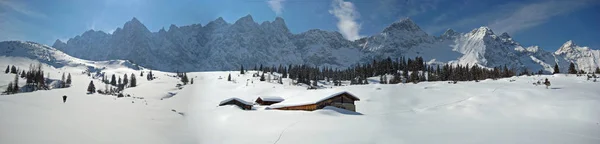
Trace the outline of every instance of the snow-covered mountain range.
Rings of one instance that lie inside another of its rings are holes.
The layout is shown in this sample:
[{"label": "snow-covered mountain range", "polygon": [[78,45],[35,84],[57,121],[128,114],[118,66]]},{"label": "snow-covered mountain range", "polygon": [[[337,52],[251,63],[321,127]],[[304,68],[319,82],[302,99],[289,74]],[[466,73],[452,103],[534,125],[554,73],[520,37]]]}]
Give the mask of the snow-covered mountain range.
[{"label": "snow-covered mountain range", "polygon": [[100,31],[90,30],[65,42],[58,40],[52,46],[72,56],[84,59],[97,61],[102,60],[125,59],[148,68],[169,71],[237,70],[242,65],[249,67],[260,64],[268,66],[283,64],[308,64],[318,66],[329,66],[343,68],[355,64],[388,57],[395,58],[402,56],[412,58],[416,56],[422,56],[428,63],[435,64],[449,63],[454,64],[475,64],[486,67],[506,66],[517,69],[527,68],[531,71],[544,70],[551,73],[555,63],[559,64],[562,71],[566,70],[569,62],[574,62],[579,69],[590,71],[600,66],[600,51],[575,45],[572,41],[568,41],[557,52],[547,52],[537,46],[524,47],[514,40],[506,33],[497,35],[489,27],[481,27],[466,33],[459,33],[450,29],[440,36],[430,36],[410,19],[402,19],[392,24],[380,33],[354,41],[347,40],[338,32],[325,31],[316,29],[293,35],[288,29],[283,18],[278,17],[273,21],[258,23],[248,14],[231,24],[219,18],[203,26],[199,24],[178,27],[172,24],[168,30],[161,29],[157,32],[151,32],[138,20],[134,18],[110,34]]}]

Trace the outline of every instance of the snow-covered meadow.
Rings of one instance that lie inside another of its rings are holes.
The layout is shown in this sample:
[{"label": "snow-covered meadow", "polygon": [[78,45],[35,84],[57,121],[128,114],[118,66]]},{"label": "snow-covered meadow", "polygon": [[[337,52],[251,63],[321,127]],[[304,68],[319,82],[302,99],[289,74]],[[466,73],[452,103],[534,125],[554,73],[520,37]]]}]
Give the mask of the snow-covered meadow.
[{"label": "snow-covered meadow", "polygon": [[[181,82],[170,73],[154,71],[158,79],[150,81],[138,76],[138,87],[125,89],[125,93],[144,98],[124,98],[95,94],[84,94],[91,78],[81,73],[87,66],[56,68],[47,65],[45,69],[53,79],[58,79],[64,71],[73,75],[73,87],[0,96],[0,143],[257,143],[276,143],[283,144],[306,143],[511,143],[600,143],[600,83],[589,81],[584,77],[560,74],[554,75],[514,77],[505,79],[449,84],[445,82],[424,82],[417,84],[405,84],[389,85],[377,84],[378,77],[370,78],[371,84],[334,87],[325,82],[319,83],[328,89],[306,91],[306,87],[291,85],[287,78],[280,84],[276,82],[260,82],[258,77],[252,77],[253,70],[244,75],[239,75],[239,71],[221,72],[200,72],[188,73],[188,77],[194,79],[194,84],[185,86],[181,90],[174,86]],[[345,90],[361,98],[356,103],[356,112],[330,108],[314,111],[295,111],[269,110],[262,106],[255,106],[254,110],[245,111],[235,106],[217,106],[221,101],[234,96],[252,102],[259,96],[276,96],[291,100],[298,100],[303,96],[326,95]],[[138,75],[140,71],[114,64],[96,63],[96,67],[111,67],[102,72],[119,74],[132,73]],[[13,64],[18,61],[18,67],[27,67],[29,62],[1,56],[3,65]],[[546,77],[553,83],[549,89],[531,84]],[[14,79],[14,75],[1,73],[1,88],[4,89],[7,82]],[[95,78],[96,89],[103,89],[105,85]],[[61,99],[62,95],[70,96],[65,104]],[[235,83],[226,80],[230,72]]]}]

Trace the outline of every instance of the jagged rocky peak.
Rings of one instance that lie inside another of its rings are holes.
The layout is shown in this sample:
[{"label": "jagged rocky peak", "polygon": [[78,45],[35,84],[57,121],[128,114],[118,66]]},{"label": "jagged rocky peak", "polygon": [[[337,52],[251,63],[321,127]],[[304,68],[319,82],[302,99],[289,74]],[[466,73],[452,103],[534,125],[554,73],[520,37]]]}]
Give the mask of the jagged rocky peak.
[{"label": "jagged rocky peak", "polygon": [[486,26],[482,26],[482,27],[475,29],[470,32],[470,34],[477,36],[489,36],[494,35],[494,33],[490,28]]},{"label": "jagged rocky peak", "polygon": [[450,38],[458,35],[461,34],[457,32],[452,29],[449,29],[445,31],[441,36],[441,37],[446,38]]},{"label": "jagged rocky peak", "polygon": [[566,53],[574,51],[577,46],[572,40],[570,40],[566,42],[554,53],[559,54]]},{"label": "jagged rocky peak", "polygon": [[414,23],[410,18],[404,18],[406,19],[402,19],[396,22],[395,22],[386,28],[385,28],[383,32],[391,32],[402,31],[406,31],[415,32],[422,31],[419,26]]},{"label": "jagged rocky peak", "polygon": [[127,30],[127,31],[131,30],[136,31],[141,31],[150,33],[150,32],[146,27],[146,26],[141,23],[137,18],[133,17],[132,20],[129,21],[124,24],[123,29],[123,30]]},{"label": "jagged rocky peak", "polygon": [[505,32],[501,34],[500,37],[506,39],[511,38],[511,36],[506,32]]},{"label": "jagged rocky peak", "polygon": [[243,17],[242,17],[235,22],[234,25],[241,25],[256,24],[256,23],[253,19],[251,15],[247,15]]},{"label": "jagged rocky peak", "polygon": [[58,39],[56,40],[55,41],[52,46],[52,47],[59,48],[59,49],[62,48],[66,47],[66,43]]}]

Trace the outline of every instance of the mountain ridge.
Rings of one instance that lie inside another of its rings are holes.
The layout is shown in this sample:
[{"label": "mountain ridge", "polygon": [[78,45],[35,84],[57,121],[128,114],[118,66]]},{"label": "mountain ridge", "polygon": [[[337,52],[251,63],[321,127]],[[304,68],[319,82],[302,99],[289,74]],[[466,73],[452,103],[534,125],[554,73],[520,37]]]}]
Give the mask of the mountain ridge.
[{"label": "mountain ridge", "polygon": [[359,63],[369,62],[375,59],[422,56],[431,64],[475,64],[485,67],[498,67],[506,65],[515,69],[543,70],[549,72],[553,72],[546,66],[558,63],[562,69],[567,67],[569,62],[573,62],[583,69],[588,69],[600,66],[600,53],[585,47],[577,47],[578,51],[570,51],[566,53],[548,52],[536,46],[524,48],[507,33],[495,34],[492,29],[484,26],[465,33],[460,33],[450,29],[440,36],[432,36],[423,31],[418,25],[408,18],[399,20],[391,24],[380,33],[353,41],[346,40],[338,31],[326,31],[315,29],[296,34],[290,32],[283,18],[277,17],[272,21],[265,21],[260,24],[254,21],[251,15],[247,15],[230,24],[220,17],[204,26],[197,24],[182,26],[171,25],[168,31],[162,29],[157,32],[150,32],[136,17],[125,23],[123,27],[110,34],[99,31],[88,31],[65,42],[58,40],[54,43],[54,47],[76,57],[93,60],[127,59],[146,67],[166,71],[192,71],[231,70],[238,69],[241,64],[249,68],[254,65],[305,64],[342,68]]}]

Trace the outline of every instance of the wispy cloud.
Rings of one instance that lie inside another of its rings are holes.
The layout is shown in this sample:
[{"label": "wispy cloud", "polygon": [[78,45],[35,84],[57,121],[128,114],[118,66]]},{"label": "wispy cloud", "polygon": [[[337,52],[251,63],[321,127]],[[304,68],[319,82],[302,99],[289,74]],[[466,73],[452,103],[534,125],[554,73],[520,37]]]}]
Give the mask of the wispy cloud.
[{"label": "wispy cloud", "polygon": [[267,2],[269,6],[278,16],[282,14],[283,10],[284,6],[283,8],[283,2],[286,0],[268,0]]},{"label": "wispy cloud", "polygon": [[361,38],[360,34],[359,33],[361,26],[356,22],[357,18],[358,20],[359,14],[356,10],[354,4],[350,2],[346,2],[342,0],[333,0],[332,7],[332,8],[333,9],[329,10],[329,13],[334,15],[338,20],[337,26],[342,35],[347,39],[351,40],[355,40]]},{"label": "wispy cloud", "polygon": [[34,11],[30,9],[30,8],[23,4],[18,1],[4,0],[0,0],[0,8],[5,8],[13,11],[23,15],[35,18],[46,18],[47,16],[45,14]]},{"label": "wispy cloud", "polygon": [[489,23],[489,27],[493,29],[498,32],[503,32],[514,33],[519,31],[537,26],[546,22],[550,18],[571,12],[584,6],[586,6],[587,1],[543,1],[543,2],[527,4],[522,6],[518,8],[512,13],[508,15],[501,17]]},{"label": "wispy cloud", "polygon": [[[485,12],[476,15],[464,17],[464,18],[451,22],[444,21],[443,23],[437,23],[443,21],[433,21],[433,23],[424,29],[429,33],[433,33],[440,32],[449,28],[455,28],[479,26],[487,26],[493,29],[497,33],[507,32],[513,34],[517,33],[520,31],[535,27],[546,22],[553,17],[563,15],[592,4],[599,4],[590,0],[557,1],[550,0],[546,1],[538,1],[531,3],[513,2],[497,6]],[[437,17],[440,18],[444,18],[444,14]]]}]

